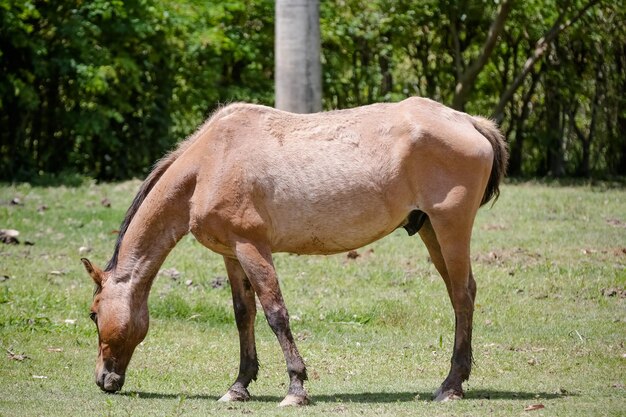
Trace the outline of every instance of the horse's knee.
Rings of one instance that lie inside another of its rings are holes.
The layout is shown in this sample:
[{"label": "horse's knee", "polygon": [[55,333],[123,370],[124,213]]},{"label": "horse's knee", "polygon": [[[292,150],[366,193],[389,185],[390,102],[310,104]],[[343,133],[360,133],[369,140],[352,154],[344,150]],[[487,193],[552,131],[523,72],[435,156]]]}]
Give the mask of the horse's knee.
[{"label": "horse's knee", "polygon": [[286,307],[282,306],[275,310],[266,312],[266,318],[270,327],[276,335],[286,332],[289,326],[289,316]]}]

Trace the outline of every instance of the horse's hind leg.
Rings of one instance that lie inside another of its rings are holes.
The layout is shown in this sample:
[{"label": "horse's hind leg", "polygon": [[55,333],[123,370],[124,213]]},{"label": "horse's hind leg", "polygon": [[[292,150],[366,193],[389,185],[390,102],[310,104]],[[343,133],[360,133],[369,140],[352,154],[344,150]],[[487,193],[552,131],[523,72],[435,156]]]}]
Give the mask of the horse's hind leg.
[{"label": "horse's hind leg", "polygon": [[426,245],[434,264],[445,282],[455,313],[455,338],[450,371],[447,377],[435,394],[435,399],[439,402],[463,397],[462,382],[468,379],[471,371],[472,361],[472,350],[471,346],[474,303],[476,292],[476,285],[471,272],[469,252],[469,246],[472,222],[467,222],[468,218],[457,214],[439,217],[429,220],[420,231],[420,236]]},{"label": "horse's hind leg", "polygon": [[219,401],[246,401],[250,399],[250,395],[247,389],[250,382],[256,379],[259,367],[255,343],[254,325],[256,314],[256,310],[255,293],[245,273],[238,260],[226,257],[224,258],[231,289],[236,322],[238,330],[240,343],[240,363],[238,376],[236,380],[225,395]]},{"label": "horse's hind leg", "polygon": [[254,289],[264,310],[269,325],[277,337],[285,357],[290,381],[288,394],[280,404],[281,406],[298,405],[306,405],[309,401],[303,382],[307,379],[306,367],[297,349],[290,329],[288,312],[281,293],[275,269],[272,262],[271,253],[267,248],[247,242],[238,242],[235,246],[235,253]]}]

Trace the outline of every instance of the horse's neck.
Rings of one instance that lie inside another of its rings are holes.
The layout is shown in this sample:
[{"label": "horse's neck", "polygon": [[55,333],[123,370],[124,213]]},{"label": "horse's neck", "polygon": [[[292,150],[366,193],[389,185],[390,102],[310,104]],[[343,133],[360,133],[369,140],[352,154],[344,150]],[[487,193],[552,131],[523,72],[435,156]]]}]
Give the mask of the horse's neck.
[{"label": "horse's neck", "polygon": [[182,237],[189,232],[189,196],[182,188],[174,187],[173,192],[152,190],[131,221],[121,243],[116,272],[118,276],[122,275],[130,279],[130,283],[137,292],[147,297],[153,280],[168,254]]}]

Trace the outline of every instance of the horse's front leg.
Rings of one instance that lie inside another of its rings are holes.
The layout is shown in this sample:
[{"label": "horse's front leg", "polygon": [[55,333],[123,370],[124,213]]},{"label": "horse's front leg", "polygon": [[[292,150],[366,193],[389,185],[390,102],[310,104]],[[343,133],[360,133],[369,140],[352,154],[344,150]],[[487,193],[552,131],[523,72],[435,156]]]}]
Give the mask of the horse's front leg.
[{"label": "horse's front leg", "polygon": [[268,248],[248,242],[237,242],[235,246],[235,253],[254,289],[264,310],[268,323],[275,334],[283,351],[286,361],[290,381],[288,393],[279,406],[304,405],[308,404],[309,400],[303,383],[307,378],[306,367],[298,351],[290,329],[288,312],[281,293],[275,269],[272,261],[271,252]]},{"label": "horse's front leg", "polygon": [[255,343],[254,325],[256,313],[255,293],[239,261],[235,259],[224,257],[226,267],[231,289],[236,322],[238,330],[240,343],[240,364],[238,377],[228,391],[219,401],[246,401],[250,399],[250,395],[247,389],[248,385],[252,380],[256,380],[259,367]]}]

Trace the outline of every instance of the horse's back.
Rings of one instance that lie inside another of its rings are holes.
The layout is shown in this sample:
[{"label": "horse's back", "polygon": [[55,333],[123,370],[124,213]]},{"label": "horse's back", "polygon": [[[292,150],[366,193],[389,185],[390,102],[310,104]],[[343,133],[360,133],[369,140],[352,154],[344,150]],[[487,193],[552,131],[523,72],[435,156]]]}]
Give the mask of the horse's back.
[{"label": "horse's back", "polygon": [[[237,104],[222,109],[200,140],[196,152],[212,153],[203,157],[193,202],[201,223],[220,227],[231,227],[241,234],[251,233],[263,236],[276,251],[307,253],[334,253],[360,247],[389,233],[399,226],[412,209],[435,204],[435,200],[423,197],[433,193],[433,185],[462,180],[474,167],[469,162],[486,149],[484,139],[471,125],[471,117],[426,99],[409,99],[402,102],[371,105],[353,109],[306,115],[293,114],[262,106]],[[455,171],[465,171],[458,179],[453,177]]]}]

